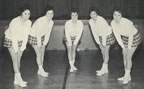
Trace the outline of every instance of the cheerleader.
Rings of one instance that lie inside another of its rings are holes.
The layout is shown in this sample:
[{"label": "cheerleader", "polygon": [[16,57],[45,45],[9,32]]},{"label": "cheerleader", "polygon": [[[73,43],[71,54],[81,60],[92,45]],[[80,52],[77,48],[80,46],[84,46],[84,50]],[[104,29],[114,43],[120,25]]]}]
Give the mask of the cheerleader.
[{"label": "cheerleader", "polygon": [[97,72],[97,76],[100,76],[106,73],[108,73],[108,69],[109,55],[109,50],[111,45],[114,44],[115,40],[114,35],[113,35],[111,27],[109,26],[107,22],[102,16],[98,15],[98,12],[96,11],[99,11],[94,8],[92,8],[90,12],[90,14],[91,20],[90,18],[89,22],[93,36],[96,42],[99,46],[102,53],[103,58],[103,62],[102,67],[100,70],[96,71]]},{"label": "cheerleader", "polygon": [[52,7],[51,6],[47,6],[49,7],[45,8],[45,15],[41,17],[40,17],[36,20],[32,26],[32,28],[30,32],[29,39],[29,43],[31,44],[35,51],[36,55],[36,60],[38,67],[38,69],[37,74],[43,77],[48,77],[48,72],[45,72],[44,67],[43,69],[44,56],[46,45],[48,44],[50,36],[54,22],[52,19],[54,15],[54,12]]},{"label": "cheerleader", "polygon": [[83,30],[83,25],[82,21],[78,19],[78,12],[76,10],[72,10],[71,13],[71,19],[66,22],[65,25],[65,41],[67,49],[68,54],[68,58],[70,66],[70,72],[74,72],[73,71],[78,69],[74,66],[76,54],[76,49],[78,45],[78,43],[81,37]]},{"label": "cheerleader", "polygon": [[121,46],[122,50],[124,64],[125,72],[124,76],[123,76],[120,78],[118,78],[119,81],[123,81],[123,84],[128,84],[129,81],[131,81],[131,77],[130,74],[132,67],[132,57],[136,49],[141,42],[142,41],[141,36],[138,31],[133,24],[133,22],[128,19],[123,17],[122,14],[122,13],[119,9],[115,9],[113,13],[113,19],[111,23],[111,25],[113,29],[114,34],[119,45]]},{"label": "cheerleader", "polygon": [[22,7],[21,9],[20,7],[21,15],[19,16],[14,18],[10,23],[8,28],[5,32],[4,47],[7,47],[12,59],[14,72],[14,84],[16,84],[22,87],[26,87],[27,86],[27,82],[23,80],[21,75],[20,68],[21,57],[23,53],[23,52],[26,48],[26,43],[27,45],[29,31],[31,27],[31,21],[29,20],[30,16],[30,11],[28,7]]}]

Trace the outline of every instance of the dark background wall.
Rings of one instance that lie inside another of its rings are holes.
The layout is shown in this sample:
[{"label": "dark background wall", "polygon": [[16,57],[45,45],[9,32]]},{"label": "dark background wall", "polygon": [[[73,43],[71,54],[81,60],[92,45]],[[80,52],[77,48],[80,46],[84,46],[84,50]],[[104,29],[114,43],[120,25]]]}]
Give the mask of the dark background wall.
[{"label": "dark background wall", "polygon": [[125,13],[126,11],[126,16],[130,18],[144,18],[144,0],[0,0],[0,19],[9,19],[13,18],[13,17],[18,15],[18,10],[19,6],[23,4],[24,3],[28,3],[32,10],[31,11],[31,16],[32,18],[36,18],[40,16],[43,12],[43,10],[45,7],[45,6],[49,4],[53,6],[55,10],[55,18],[58,19],[66,19],[69,15],[69,11],[70,13],[71,8],[77,8],[79,11],[80,18],[85,19],[89,17],[88,13],[91,6],[93,6],[97,7],[100,11],[102,16],[104,16],[106,18],[111,18],[112,14],[112,11],[114,7],[118,7],[122,9]]}]

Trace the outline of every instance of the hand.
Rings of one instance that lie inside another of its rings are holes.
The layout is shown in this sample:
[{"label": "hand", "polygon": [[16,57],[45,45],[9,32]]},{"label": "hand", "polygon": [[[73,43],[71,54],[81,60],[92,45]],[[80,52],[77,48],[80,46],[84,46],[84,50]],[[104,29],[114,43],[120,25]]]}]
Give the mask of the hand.
[{"label": "hand", "polygon": [[15,53],[18,53],[18,50],[14,50]]},{"label": "hand", "polygon": [[36,45],[39,47],[41,47],[41,44]]},{"label": "hand", "polygon": [[43,47],[39,46],[37,48],[39,52],[41,52],[41,48]]},{"label": "hand", "polygon": [[128,49],[131,49],[131,46],[128,46]]},{"label": "hand", "polygon": [[100,45],[100,42],[98,40],[97,44]]},{"label": "hand", "polygon": [[104,46],[100,44],[99,45],[100,49],[103,49]]},{"label": "hand", "polygon": [[13,47],[15,53],[19,52],[18,51],[18,48],[16,46],[15,48]]},{"label": "hand", "polygon": [[47,42],[45,41],[44,40],[43,45],[47,45]]},{"label": "hand", "polygon": [[78,43],[79,42],[74,42],[73,45],[77,45]]},{"label": "hand", "polygon": [[42,50],[45,50],[45,45],[40,45],[42,46],[38,47],[38,49],[40,53],[44,51]]},{"label": "hand", "polygon": [[40,49],[41,47],[41,49],[46,47],[44,46],[46,45],[41,45]]},{"label": "hand", "polygon": [[125,46],[123,45],[119,45],[122,47],[120,48],[125,48]]},{"label": "hand", "polygon": [[103,43],[102,45],[105,47],[107,45]]},{"label": "hand", "polygon": [[24,46],[23,46],[19,49],[22,51],[23,51],[27,48]]}]

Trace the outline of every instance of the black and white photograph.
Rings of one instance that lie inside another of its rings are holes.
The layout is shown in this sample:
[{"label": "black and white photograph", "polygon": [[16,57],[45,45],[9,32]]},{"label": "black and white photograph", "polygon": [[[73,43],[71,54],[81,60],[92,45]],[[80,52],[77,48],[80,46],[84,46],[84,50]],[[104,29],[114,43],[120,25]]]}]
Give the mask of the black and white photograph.
[{"label": "black and white photograph", "polygon": [[0,89],[143,89],[144,87],[144,19],[144,0],[0,0]]}]

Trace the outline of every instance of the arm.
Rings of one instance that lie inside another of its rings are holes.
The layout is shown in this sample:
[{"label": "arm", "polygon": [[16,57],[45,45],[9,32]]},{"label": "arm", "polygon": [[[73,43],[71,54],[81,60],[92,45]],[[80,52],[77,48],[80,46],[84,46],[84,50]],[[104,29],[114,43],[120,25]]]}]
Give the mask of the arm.
[{"label": "arm", "polygon": [[124,44],[123,43],[120,35],[117,31],[117,29],[112,23],[111,26],[112,24],[112,29],[117,41],[122,48],[124,48]]},{"label": "arm", "polygon": [[96,32],[95,33],[95,28],[93,24],[91,24],[93,23],[89,21],[89,22],[91,29],[93,35],[95,40],[97,43],[98,44],[100,44],[99,38]]},{"label": "arm", "polygon": [[10,29],[11,33],[11,35],[12,39],[11,37],[12,42],[12,46],[15,52],[18,52],[18,44],[16,36],[15,38],[16,33],[15,28],[16,30],[16,26],[14,22],[13,24],[13,20],[10,24],[8,29]]},{"label": "arm", "polygon": [[23,39],[22,46],[20,49],[22,51],[24,51],[26,49],[26,45],[28,40],[28,36],[31,28],[31,21],[28,25],[30,26],[28,26]]},{"label": "arm", "polygon": [[132,29],[134,30],[130,32],[133,32],[129,35],[128,44],[128,49],[131,49],[131,47],[133,43],[133,36],[136,30],[137,30],[131,21],[131,29]]},{"label": "arm", "polygon": [[105,46],[106,46],[106,42],[107,36],[105,35],[103,36],[102,37],[102,45]]},{"label": "arm", "polygon": [[40,31],[39,30],[41,29],[39,29],[41,26],[41,24],[38,19],[33,25],[33,30],[35,30],[37,41],[38,46],[39,48],[42,44],[41,45],[41,40]]},{"label": "arm", "polygon": [[133,41],[133,37],[132,33],[129,37],[128,42],[128,49],[132,49],[131,48]]},{"label": "arm", "polygon": [[124,45],[121,38],[120,34],[119,34],[115,31],[113,30],[115,36],[117,40],[117,41],[122,48],[124,48]]},{"label": "arm", "polygon": [[80,31],[78,35],[77,34],[76,38],[74,42],[74,45],[77,45],[80,38],[83,32],[83,31],[84,26],[82,22],[80,25],[80,30],[79,28]]},{"label": "arm", "polygon": [[102,38],[102,45],[105,46],[106,46],[107,37],[109,32],[111,31],[111,27],[110,27],[105,19],[104,18],[102,22],[104,23],[100,23],[103,25],[101,25],[103,30],[104,30]]},{"label": "arm", "polygon": [[68,41],[69,45],[73,45],[72,44],[70,36],[68,28],[69,30],[68,25],[66,22],[65,27],[65,36],[67,40],[67,43]]},{"label": "arm", "polygon": [[50,27],[47,29],[49,30],[45,36],[45,38],[43,44],[46,45],[48,45],[46,44],[50,41],[49,40],[52,29],[54,23],[51,23]]}]

